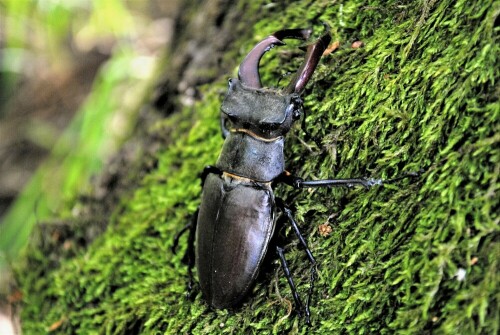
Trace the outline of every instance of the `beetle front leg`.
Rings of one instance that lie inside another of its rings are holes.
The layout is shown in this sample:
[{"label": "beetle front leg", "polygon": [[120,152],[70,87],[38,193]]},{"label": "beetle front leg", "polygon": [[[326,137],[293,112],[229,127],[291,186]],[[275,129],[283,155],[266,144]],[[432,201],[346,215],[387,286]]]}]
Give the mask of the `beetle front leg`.
[{"label": "beetle front leg", "polygon": [[[310,304],[312,295],[314,288],[314,284],[316,277],[316,261],[309,248],[305,239],[301,233],[297,224],[293,216],[292,210],[284,203],[282,199],[276,197],[276,204],[279,209],[286,215],[290,223],[295,234],[299,240],[300,244],[304,247],[305,250],[310,263],[311,263],[311,269],[310,282],[307,299],[304,310],[307,324],[310,324]],[[280,256],[280,250],[277,251],[279,256],[290,286],[296,302],[298,306],[298,308],[302,309],[302,303],[295,289],[295,286],[292,279],[287,267],[285,257],[284,259],[283,249],[279,248],[282,251]]]}]

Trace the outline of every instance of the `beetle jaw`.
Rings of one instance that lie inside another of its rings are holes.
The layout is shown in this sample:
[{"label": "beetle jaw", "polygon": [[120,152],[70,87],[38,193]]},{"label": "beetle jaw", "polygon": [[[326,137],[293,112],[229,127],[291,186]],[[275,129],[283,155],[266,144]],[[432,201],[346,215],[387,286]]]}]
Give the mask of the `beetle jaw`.
[{"label": "beetle jaw", "polygon": [[[284,45],[283,39],[292,39],[307,40],[312,33],[312,29],[285,29],[276,32],[267,37],[257,44],[247,55],[240,65],[238,72],[238,77],[244,86],[253,89],[261,89],[262,87],[259,71],[259,66],[260,60],[264,54],[275,46]],[[324,23],[325,30],[322,36],[313,43],[307,45],[305,59],[290,83],[286,89],[286,93],[302,93],[306,85],[311,78],[324,51],[331,40],[330,29],[328,25]]]}]

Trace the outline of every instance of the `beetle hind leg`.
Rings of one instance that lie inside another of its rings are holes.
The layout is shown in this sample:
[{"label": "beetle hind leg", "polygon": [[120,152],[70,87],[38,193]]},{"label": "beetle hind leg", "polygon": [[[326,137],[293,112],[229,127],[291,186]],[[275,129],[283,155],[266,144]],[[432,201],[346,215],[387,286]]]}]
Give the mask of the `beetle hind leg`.
[{"label": "beetle hind leg", "polygon": [[297,309],[298,310],[300,314],[302,314],[303,306],[302,302],[298,293],[292,277],[291,274],[289,267],[284,254],[284,250],[281,246],[276,246],[276,251],[281,263],[284,273],[289,285],[293,295]]},{"label": "beetle hind leg", "polygon": [[297,224],[293,216],[292,210],[280,198],[276,198],[276,203],[279,208],[287,218],[290,223],[295,234],[299,240],[300,244],[304,247],[309,261],[311,265],[310,283],[306,303],[304,306],[297,292],[292,278],[285,258],[283,249],[277,246],[277,252],[293,295],[298,309],[304,312],[307,324],[310,325],[310,305],[314,287],[314,283],[316,279],[316,261],[309,248],[305,239],[301,233]]}]

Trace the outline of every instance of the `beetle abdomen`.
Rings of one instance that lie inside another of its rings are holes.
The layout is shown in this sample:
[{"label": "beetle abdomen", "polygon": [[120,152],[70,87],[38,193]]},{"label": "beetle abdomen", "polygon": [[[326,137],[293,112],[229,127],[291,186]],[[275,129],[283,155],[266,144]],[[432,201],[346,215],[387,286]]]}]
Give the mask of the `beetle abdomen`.
[{"label": "beetle abdomen", "polygon": [[201,291],[211,306],[218,308],[225,308],[233,306],[239,302],[251,286],[257,274],[274,230],[274,200],[270,187],[266,184],[252,184],[213,174],[209,174],[205,181],[198,219],[197,236],[196,260]]}]

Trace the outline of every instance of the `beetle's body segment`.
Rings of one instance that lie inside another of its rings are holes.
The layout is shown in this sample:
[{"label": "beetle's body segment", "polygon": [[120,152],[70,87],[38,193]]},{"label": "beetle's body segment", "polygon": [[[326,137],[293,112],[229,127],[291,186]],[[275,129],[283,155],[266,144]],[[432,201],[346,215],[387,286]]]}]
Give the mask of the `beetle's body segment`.
[{"label": "beetle's body segment", "polygon": [[230,308],[239,302],[251,286],[256,277],[274,230],[274,196],[269,186],[263,185],[255,186],[227,176],[221,176],[214,174],[209,174],[204,184],[202,200],[198,216],[197,233],[197,244],[196,253],[198,275],[202,292],[210,305],[216,308]]},{"label": "beetle's body segment", "polygon": [[[190,229],[190,243],[194,242],[192,235],[196,234],[196,263],[201,290],[210,305],[216,308],[232,307],[240,301],[254,282],[266,253],[275,228],[276,204],[271,184],[285,173],[284,148],[284,138],[295,120],[299,119],[303,110],[300,95],[313,72],[330,39],[328,31],[315,43],[308,47],[306,61],[285,91],[262,89],[258,69],[259,61],[263,54],[275,45],[283,45],[282,38],[308,39],[311,29],[280,30],[257,44],[240,65],[239,78],[230,80],[228,92],[221,106],[221,128],[225,141],[216,166],[205,170],[202,178],[203,190],[196,223]],[[302,310],[301,303],[289,274],[288,277],[297,305]],[[193,265],[193,251],[188,249],[190,269]],[[283,249],[279,248],[280,257],[287,271]],[[309,323],[309,309],[306,305],[306,315]],[[311,263],[315,262],[309,251]]]},{"label": "beetle's body segment", "polygon": [[300,99],[299,95],[295,93],[287,94],[288,93],[267,89],[258,89],[246,87],[240,80],[232,79],[229,82],[228,92],[221,106],[221,114],[231,122],[232,128],[237,129],[245,129],[264,139],[271,140],[284,135],[289,131],[293,121],[293,111],[300,107]]}]

